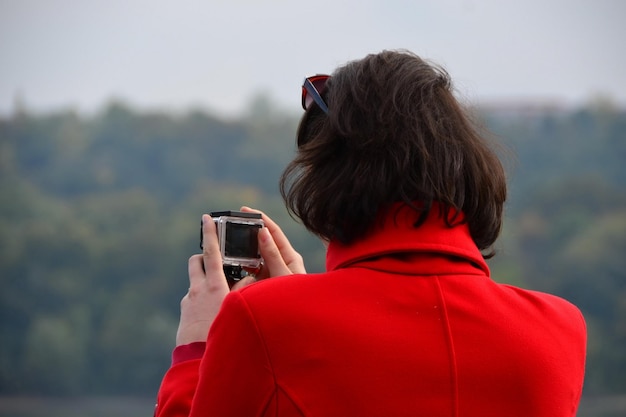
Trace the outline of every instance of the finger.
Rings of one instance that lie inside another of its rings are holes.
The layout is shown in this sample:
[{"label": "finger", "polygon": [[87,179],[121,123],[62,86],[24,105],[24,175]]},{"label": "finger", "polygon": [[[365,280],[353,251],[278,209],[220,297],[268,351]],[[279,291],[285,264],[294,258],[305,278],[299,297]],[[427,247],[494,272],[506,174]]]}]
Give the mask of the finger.
[{"label": "finger", "polygon": [[233,285],[232,289],[230,290],[236,290],[244,287],[253,283],[257,281],[255,277],[251,276],[247,276],[242,279]]},{"label": "finger", "polygon": [[240,211],[258,213],[262,215],[262,218],[266,227],[269,231],[275,244],[279,251],[285,263],[291,267],[296,268],[291,270],[292,273],[305,273],[304,265],[301,256],[292,246],[287,237],[279,226],[268,216],[264,212],[245,206]]},{"label": "finger", "polygon": [[202,216],[203,248],[202,258],[204,269],[204,276],[210,286],[221,287],[228,286],[223,270],[223,266],[216,229],[216,225],[210,215],[206,214]]},{"label": "finger", "polygon": [[270,232],[266,227],[260,229],[259,234],[259,248],[264,261],[264,268],[270,277],[287,275],[291,275],[292,272],[287,265],[279,249],[274,241]]},{"label": "finger", "polygon": [[268,215],[263,212],[259,210],[245,206],[241,208],[241,211],[261,214],[265,227],[267,227],[272,235],[278,247],[291,247],[290,243],[286,236],[278,224],[273,221]]},{"label": "finger", "polygon": [[189,258],[188,265],[188,270],[190,290],[192,288],[196,288],[201,285],[205,278],[204,273],[205,275],[203,264],[203,256],[200,254],[195,254]]}]

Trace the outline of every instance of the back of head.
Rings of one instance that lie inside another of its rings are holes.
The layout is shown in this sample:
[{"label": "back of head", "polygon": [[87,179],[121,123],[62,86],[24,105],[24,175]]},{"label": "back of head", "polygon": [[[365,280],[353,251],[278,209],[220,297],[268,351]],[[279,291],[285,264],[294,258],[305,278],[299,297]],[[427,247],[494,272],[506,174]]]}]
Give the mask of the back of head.
[{"label": "back of head", "polygon": [[[433,203],[439,202],[450,225],[457,221],[467,221],[473,239],[481,250],[489,248],[500,233],[506,190],[504,170],[498,158],[465,113],[453,95],[449,76],[445,71],[408,52],[384,51],[338,68],[327,82],[323,95],[329,109],[327,114],[315,105],[311,106],[302,118],[298,131],[298,153],[286,169],[281,180],[281,192],[289,209],[310,231],[327,240],[336,239],[348,244],[369,232],[379,214],[400,201],[412,206],[416,209],[416,228],[424,220]],[[462,211],[463,216],[456,217],[450,214]]]}]

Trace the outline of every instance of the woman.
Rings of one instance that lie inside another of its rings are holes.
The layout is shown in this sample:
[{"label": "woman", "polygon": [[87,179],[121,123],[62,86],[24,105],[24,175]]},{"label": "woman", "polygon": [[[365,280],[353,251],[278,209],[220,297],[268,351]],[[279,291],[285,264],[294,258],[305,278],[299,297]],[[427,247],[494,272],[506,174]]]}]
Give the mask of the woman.
[{"label": "woman", "polygon": [[327,273],[306,274],[303,263],[278,226],[263,214],[266,226],[259,234],[259,246],[266,263],[257,283],[241,282],[230,292],[223,273],[213,222],[204,218],[204,253],[189,258],[190,290],[181,303],[181,318],[172,366],[162,381],[157,409],[158,416],[574,416],[581,393],[584,369],[586,334],[584,321],[578,309],[560,298],[493,282],[485,258],[494,255],[491,249],[501,229],[506,189],[503,166],[454,98],[448,74],[409,52],[385,51],[342,66],[331,76],[315,76],[304,81],[302,102],[305,111],[297,133],[298,153],[281,178],[281,191],[290,211],[327,244]]}]

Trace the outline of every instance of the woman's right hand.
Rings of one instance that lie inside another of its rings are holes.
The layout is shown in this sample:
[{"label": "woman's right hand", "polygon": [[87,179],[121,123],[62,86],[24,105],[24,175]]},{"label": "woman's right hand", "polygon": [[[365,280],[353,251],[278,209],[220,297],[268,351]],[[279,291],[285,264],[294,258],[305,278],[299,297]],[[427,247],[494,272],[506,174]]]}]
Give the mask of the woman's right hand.
[{"label": "woman's right hand", "polygon": [[264,213],[258,210],[247,207],[242,207],[240,211],[257,213],[261,214],[265,225],[259,232],[259,249],[264,262],[262,269],[255,277],[256,280],[266,279],[271,277],[306,273],[302,256],[292,247],[288,239],[282,231],[280,227]]}]

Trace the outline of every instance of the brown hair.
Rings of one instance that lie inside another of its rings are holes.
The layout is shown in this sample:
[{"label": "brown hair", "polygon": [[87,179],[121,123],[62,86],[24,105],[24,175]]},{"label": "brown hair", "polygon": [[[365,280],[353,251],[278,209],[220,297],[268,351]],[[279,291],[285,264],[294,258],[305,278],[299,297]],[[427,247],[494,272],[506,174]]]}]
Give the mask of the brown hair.
[{"label": "brown hair", "polygon": [[[480,250],[489,248],[499,235],[506,192],[505,174],[502,164],[453,95],[450,78],[446,71],[407,51],[384,51],[349,63],[337,69],[327,83],[323,95],[329,109],[326,115],[314,104],[303,116],[298,129],[298,153],[282,174],[280,185],[281,193],[291,214],[299,218],[308,230],[325,239],[337,239],[346,244],[365,235],[370,230],[381,210],[387,210],[395,202],[404,202],[417,210],[416,227],[423,223],[434,202],[441,203],[444,217],[450,227],[461,221],[467,222],[473,239]],[[459,209],[464,216],[454,215]]]}]

